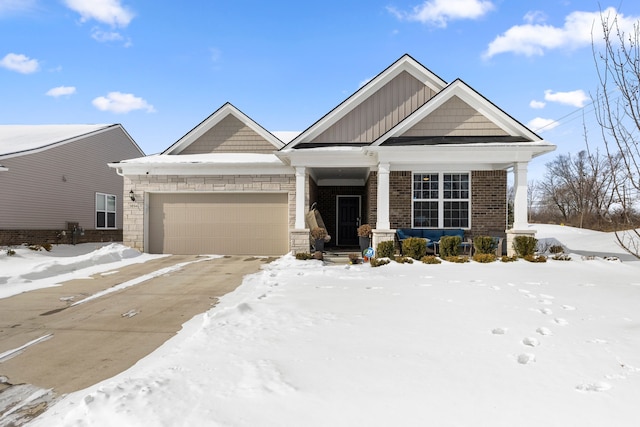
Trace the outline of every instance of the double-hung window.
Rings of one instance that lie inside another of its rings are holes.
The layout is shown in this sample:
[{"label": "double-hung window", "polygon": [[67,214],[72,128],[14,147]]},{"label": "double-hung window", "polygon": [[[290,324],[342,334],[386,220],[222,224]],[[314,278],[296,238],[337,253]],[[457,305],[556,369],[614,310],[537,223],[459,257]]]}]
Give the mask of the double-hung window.
[{"label": "double-hung window", "polygon": [[470,228],[470,184],[469,173],[413,173],[412,213],[412,227],[417,228]]},{"label": "double-hung window", "polygon": [[101,229],[116,228],[116,196],[102,193],[96,193],[96,228]]}]

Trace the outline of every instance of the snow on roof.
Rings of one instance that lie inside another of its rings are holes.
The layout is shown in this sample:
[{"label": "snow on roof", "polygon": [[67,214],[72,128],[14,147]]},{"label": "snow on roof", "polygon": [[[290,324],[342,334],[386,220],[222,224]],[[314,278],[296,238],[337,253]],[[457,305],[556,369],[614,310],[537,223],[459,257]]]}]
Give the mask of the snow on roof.
[{"label": "snow on roof", "polygon": [[89,125],[85,124],[75,125],[58,125],[0,125],[0,156],[39,149],[57,143],[103,129],[113,125],[107,124],[103,124]]},{"label": "snow on roof", "polygon": [[302,132],[298,131],[272,131],[271,133],[275,136],[281,141],[286,144],[290,142]]},{"label": "snow on roof", "polygon": [[198,163],[203,164],[267,164],[282,165],[282,161],[278,157],[273,154],[243,153],[208,153],[206,154],[195,154],[173,155],[159,154],[121,161],[120,164],[194,164]]}]

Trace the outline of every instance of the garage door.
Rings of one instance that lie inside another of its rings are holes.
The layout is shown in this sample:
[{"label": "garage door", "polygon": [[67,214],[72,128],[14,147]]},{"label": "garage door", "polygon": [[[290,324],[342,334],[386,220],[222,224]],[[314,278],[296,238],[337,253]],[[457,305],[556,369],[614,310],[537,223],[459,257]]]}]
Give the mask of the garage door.
[{"label": "garage door", "polygon": [[213,194],[209,193],[201,194],[189,193],[173,194],[150,194],[149,203],[149,253],[192,254],[250,255],[283,255],[289,251],[287,194]]}]

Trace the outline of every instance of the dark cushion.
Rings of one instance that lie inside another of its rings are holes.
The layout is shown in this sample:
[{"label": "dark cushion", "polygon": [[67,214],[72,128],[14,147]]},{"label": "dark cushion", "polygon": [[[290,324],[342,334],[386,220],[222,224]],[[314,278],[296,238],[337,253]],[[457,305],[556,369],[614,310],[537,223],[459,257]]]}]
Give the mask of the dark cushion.
[{"label": "dark cushion", "polygon": [[446,229],[448,230],[444,230],[444,234],[442,235],[449,236],[456,236],[460,237],[461,241],[464,242],[464,230],[460,229]]},{"label": "dark cushion", "polygon": [[403,240],[407,238],[408,237],[405,233],[403,229],[397,229],[396,232],[397,235],[399,240]]},{"label": "dark cushion", "polygon": [[403,230],[407,237],[424,237],[422,234],[422,230],[420,229],[414,229],[410,228],[408,229],[403,229]]},{"label": "dark cushion", "polygon": [[422,229],[422,236],[420,236],[427,239],[430,241],[437,242],[439,241],[443,234],[443,230],[437,229]]}]

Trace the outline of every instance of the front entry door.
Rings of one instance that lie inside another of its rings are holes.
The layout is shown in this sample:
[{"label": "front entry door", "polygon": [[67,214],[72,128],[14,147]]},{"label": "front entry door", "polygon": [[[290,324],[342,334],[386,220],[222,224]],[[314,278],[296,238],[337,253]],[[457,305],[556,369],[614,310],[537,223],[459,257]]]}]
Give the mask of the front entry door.
[{"label": "front entry door", "polygon": [[339,196],[337,198],[337,231],[336,242],[337,246],[357,246],[358,242],[357,229],[359,225],[360,211],[360,196]]}]

